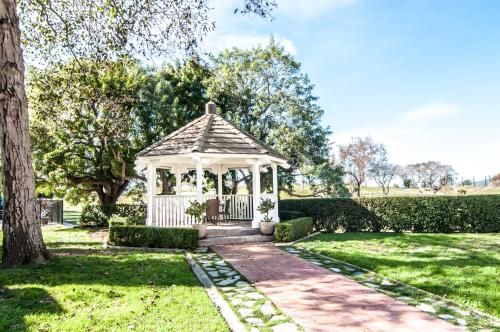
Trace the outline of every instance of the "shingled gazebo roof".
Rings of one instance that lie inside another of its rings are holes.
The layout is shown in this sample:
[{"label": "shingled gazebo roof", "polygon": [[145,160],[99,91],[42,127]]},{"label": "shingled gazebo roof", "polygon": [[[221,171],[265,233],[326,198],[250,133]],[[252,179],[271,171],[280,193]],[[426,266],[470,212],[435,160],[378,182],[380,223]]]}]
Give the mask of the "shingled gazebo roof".
[{"label": "shingled gazebo roof", "polygon": [[208,113],[196,119],[157,142],[137,154],[138,157],[146,157],[194,153],[226,154],[271,156],[286,161],[287,158],[249,134],[237,128],[219,115],[215,114],[215,107],[213,113]]}]

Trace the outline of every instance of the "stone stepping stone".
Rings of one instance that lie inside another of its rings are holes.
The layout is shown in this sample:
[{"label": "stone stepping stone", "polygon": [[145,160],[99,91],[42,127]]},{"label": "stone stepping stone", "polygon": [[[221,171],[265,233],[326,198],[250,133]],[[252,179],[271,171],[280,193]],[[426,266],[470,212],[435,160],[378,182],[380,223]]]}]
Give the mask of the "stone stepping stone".
[{"label": "stone stepping stone", "polygon": [[273,322],[279,321],[283,320],[286,320],[287,318],[286,316],[282,315],[275,315],[268,321]]},{"label": "stone stepping stone", "polygon": [[395,286],[396,284],[389,281],[390,280],[384,279],[381,283],[382,286]]},{"label": "stone stepping stone", "polygon": [[241,316],[246,317],[252,317],[253,315],[253,309],[247,308],[242,308],[238,309],[238,311],[239,312]]},{"label": "stone stepping stone", "polygon": [[263,299],[264,297],[263,295],[255,292],[251,293],[243,294],[246,295],[244,296],[250,299],[255,300]]},{"label": "stone stepping stone", "polygon": [[334,272],[340,273],[343,271],[341,269],[337,268],[329,268],[330,270]]},{"label": "stone stepping stone", "polygon": [[263,323],[262,319],[254,317],[250,317],[245,319],[249,324],[256,326],[262,326],[264,325],[264,321]]},{"label": "stone stepping stone", "polygon": [[229,286],[229,287],[227,286],[225,287],[220,287],[220,288],[224,293],[228,293],[234,291],[234,287]]},{"label": "stone stepping stone", "polygon": [[357,270],[349,266],[343,266],[344,269],[353,272],[351,271],[355,271]]},{"label": "stone stepping stone", "polygon": [[371,288],[375,288],[375,289],[380,287],[379,285],[368,282],[367,282],[363,284]]},{"label": "stone stepping stone", "polygon": [[435,313],[436,311],[433,306],[428,304],[422,303],[415,307],[418,309],[425,312],[430,313]]},{"label": "stone stepping stone", "polygon": [[208,271],[208,274],[212,277],[218,277],[220,276],[219,272],[215,271]]},{"label": "stone stepping stone", "polygon": [[223,261],[217,261],[216,260],[215,265],[220,266],[227,266],[227,263]]},{"label": "stone stepping stone", "polygon": [[248,282],[244,281],[238,281],[235,285],[236,287],[240,287],[241,289],[241,287],[250,286],[250,284]]},{"label": "stone stepping stone", "polygon": [[406,296],[399,296],[401,297],[397,297],[396,299],[404,302],[409,302],[414,300],[413,298]]},{"label": "stone stepping stone", "polygon": [[357,277],[361,277],[365,275],[365,273],[357,271],[358,272],[355,272],[351,275]]},{"label": "stone stepping stone", "polygon": [[230,277],[230,276],[234,276],[238,274],[238,273],[234,271],[229,271],[231,272],[223,272],[224,275]]},{"label": "stone stepping stone", "polygon": [[463,326],[467,326],[467,321],[464,319],[460,319],[462,318],[456,320],[456,321],[459,325]]},{"label": "stone stepping stone", "polygon": [[446,307],[447,309],[452,311],[460,315],[464,316],[468,316],[469,314],[469,312],[463,310],[457,307],[453,306],[450,306]]},{"label": "stone stepping stone", "polygon": [[275,309],[270,301],[266,301],[260,308],[260,310],[264,315],[268,316],[276,314],[276,310]]},{"label": "stone stepping stone", "polygon": [[442,319],[447,321],[455,319],[455,317],[449,314],[440,314],[438,317]]},{"label": "stone stepping stone", "polygon": [[240,305],[248,308],[252,308],[255,305],[256,301],[248,300],[250,301],[241,302]]},{"label": "stone stepping stone", "polygon": [[236,282],[239,280],[240,276],[236,276],[232,277],[229,278],[225,279],[224,279],[221,281],[217,282],[217,285],[222,286],[227,286]]},{"label": "stone stepping stone", "polygon": [[295,332],[297,331],[297,327],[295,324],[291,323],[285,323],[277,325],[276,325],[272,327],[272,331],[275,332]]},{"label": "stone stepping stone", "polygon": [[240,299],[232,299],[231,302],[234,306],[239,306],[242,302],[242,300]]}]

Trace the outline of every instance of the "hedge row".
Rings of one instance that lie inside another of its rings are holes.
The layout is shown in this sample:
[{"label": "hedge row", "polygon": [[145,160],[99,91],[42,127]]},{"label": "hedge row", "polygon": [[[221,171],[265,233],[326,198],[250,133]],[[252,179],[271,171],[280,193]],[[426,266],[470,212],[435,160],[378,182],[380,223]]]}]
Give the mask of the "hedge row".
[{"label": "hedge row", "polygon": [[300,211],[313,218],[313,226],[315,230],[323,230],[331,232],[338,230],[351,231],[379,231],[444,233],[457,232],[500,232],[500,195],[479,195],[477,196],[447,196],[391,197],[348,199],[333,198],[284,200],[280,202],[280,208],[284,210],[293,210]]},{"label": "hedge row", "polygon": [[288,210],[279,209],[279,216],[281,221],[285,221],[298,218],[304,217],[306,216],[302,211],[298,211]]},{"label": "hedge row", "polygon": [[125,223],[128,225],[145,225],[146,219],[146,205],[130,204],[116,204],[110,205],[88,204],[83,207],[80,219],[80,225],[86,227],[105,227],[109,225],[109,221],[112,216],[125,218]]},{"label": "hedge row", "polygon": [[275,240],[278,242],[291,242],[306,236],[312,232],[313,225],[313,221],[311,217],[304,217],[277,223],[275,230]]},{"label": "hedge row", "polygon": [[198,229],[190,228],[166,228],[143,226],[134,225],[130,226],[118,225],[114,225],[110,227],[109,238],[109,243],[113,245],[122,246],[138,247],[161,248],[192,249],[198,247],[199,233]]}]

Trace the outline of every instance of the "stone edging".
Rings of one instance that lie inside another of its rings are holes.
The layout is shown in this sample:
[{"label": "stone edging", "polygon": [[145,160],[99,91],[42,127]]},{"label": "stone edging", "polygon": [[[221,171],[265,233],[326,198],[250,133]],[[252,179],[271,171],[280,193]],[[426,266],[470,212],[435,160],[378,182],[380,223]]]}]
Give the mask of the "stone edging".
[{"label": "stone edging", "polygon": [[204,287],[208,295],[212,301],[219,310],[229,326],[230,330],[234,332],[245,332],[246,330],[245,326],[242,324],[237,316],[233,311],[228,303],[219,292],[208,276],[205,273],[201,267],[199,266],[190,253],[186,253],[185,257],[192,270],[198,279]]},{"label": "stone edging", "polygon": [[103,248],[107,249],[128,250],[142,251],[151,252],[155,252],[176,253],[183,253],[188,252],[184,249],[163,248],[158,248],[138,247],[118,246],[112,245],[105,243],[104,242],[103,247]]},{"label": "stone edging", "polygon": [[306,260],[313,264],[343,275],[357,282],[396,299],[439,318],[459,326],[470,329],[498,329],[500,326],[500,320],[492,316],[477,310],[471,310],[461,309],[459,305],[447,299],[410,285],[408,285],[397,280],[385,277],[367,269],[324,255],[316,253],[306,249],[290,246],[286,247],[281,247],[282,250]]}]

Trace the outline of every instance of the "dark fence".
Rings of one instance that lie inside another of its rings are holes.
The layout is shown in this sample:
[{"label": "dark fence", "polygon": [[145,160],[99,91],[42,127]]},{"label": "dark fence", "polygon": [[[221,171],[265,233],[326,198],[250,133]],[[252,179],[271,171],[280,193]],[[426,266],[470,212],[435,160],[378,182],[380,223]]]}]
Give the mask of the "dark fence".
[{"label": "dark fence", "polygon": [[42,225],[52,223],[63,224],[63,200],[49,199],[37,199],[36,211],[38,217],[41,221]]}]

